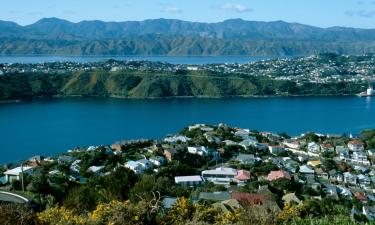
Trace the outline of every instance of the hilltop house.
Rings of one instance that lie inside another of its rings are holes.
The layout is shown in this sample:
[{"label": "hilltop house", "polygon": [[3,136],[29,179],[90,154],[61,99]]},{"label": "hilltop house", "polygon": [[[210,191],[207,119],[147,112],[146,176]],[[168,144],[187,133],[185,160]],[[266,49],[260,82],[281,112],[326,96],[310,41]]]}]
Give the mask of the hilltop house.
[{"label": "hilltop house", "polygon": [[324,143],[320,145],[321,152],[324,153],[334,153],[335,151],[334,146],[332,144],[328,143]]},{"label": "hilltop house", "polygon": [[362,141],[358,140],[351,140],[353,141],[349,141],[348,146],[348,147],[350,150],[355,152],[356,151],[364,151],[364,143]]},{"label": "hilltop house", "polygon": [[129,170],[133,170],[136,174],[141,174],[145,171],[152,169],[152,164],[149,160],[145,159],[140,159],[142,160],[134,161],[130,161],[126,162],[125,167],[131,169]]},{"label": "hilltop house", "polygon": [[5,177],[5,181],[6,183],[11,182],[14,180],[20,180],[20,178],[22,175],[23,174],[27,174],[31,175],[33,173],[34,169],[33,167],[28,166],[24,166],[22,167],[18,167],[8,170],[4,172]]},{"label": "hilltop house", "polygon": [[320,146],[314,142],[310,142],[309,144],[308,142],[308,148],[307,146],[308,152],[316,154],[320,153]]}]

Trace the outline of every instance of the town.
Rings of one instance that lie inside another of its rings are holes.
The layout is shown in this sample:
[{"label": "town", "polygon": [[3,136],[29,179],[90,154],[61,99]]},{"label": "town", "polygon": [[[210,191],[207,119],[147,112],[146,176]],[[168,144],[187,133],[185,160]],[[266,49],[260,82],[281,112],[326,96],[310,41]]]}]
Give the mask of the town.
[{"label": "town", "polygon": [[[305,224],[309,221],[320,220],[321,224],[346,224],[375,221],[375,130],[363,131],[357,138],[350,135],[326,135],[315,133],[305,133],[295,137],[291,137],[284,133],[278,134],[234,127],[223,124],[213,125],[197,124],[188,127],[174,135],[169,135],[161,140],[142,140],[120,141],[110,145],[81,147],[77,147],[59,155],[50,157],[36,156],[22,162],[5,164],[0,170],[0,201],[26,205],[33,210],[15,208],[21,213],[30,213],[31,217],[43,224],[88,224],[104,224],[115,221],[116,215],[126,211],[127,219],[137,220],[130,224],[188,224],[188,221],[199,221],[203,224],[292,224]],[[64,221],[64,213],[70,215],[69,220]],[[241,223],[241,221],[252,221],[252,223]],[[112,224],[124,224],[120,221]]]},{"label": "town", "polygon": [[250,76],[262,76],[277,80],[282,80],[293,81],[298,84],[307,83],[317,83],[319,84],[337,82],[372,82],[375,77],[375,55],[351,56],[331,54],[321,54],[309,56],[292,58],[286,58],[263,60],[243,64],[233,63],[194,65],[172,64],[162,62],[140,61],[121,61],[111,60],[99,62],[77,63],[79,62],[61,62],[30,64],[22,64],[18,63],[10,64],[0,64],[0,75],[36,73],[47,74],[64,74],[82,71],[92,71],[101,70],[115,72],[130,70],[167,72],[196,71],[208,71],[223,74],[234,74]]}]

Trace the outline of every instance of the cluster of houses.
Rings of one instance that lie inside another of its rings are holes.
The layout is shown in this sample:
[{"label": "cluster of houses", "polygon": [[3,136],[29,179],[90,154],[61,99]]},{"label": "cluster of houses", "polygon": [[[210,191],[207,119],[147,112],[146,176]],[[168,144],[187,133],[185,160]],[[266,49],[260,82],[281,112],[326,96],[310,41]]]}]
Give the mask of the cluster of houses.
[{"label": "cluster of houses", "polygon": [[[308,187],[334,199],[344,198],[357,200],[363,203],[363,209],[352,210],[352,213],[363,214],[370,220],[375,220],[375,209],[371,206],[375,204],[375,170],[373,163],[374,150],[365,148],[365,143],[360,139],[352,139],[345,144],[335,145],[329,142],[321,143],[307,142],[303,135],[290,139],[286,139],[276,134],[268,132],[255,133],[247,129],[231,128],[223,124],[216,126],[209,126],[201,124],[188,127],[190,132],[196,129],[202,130],[204,139],[218,148],[196,145],[191,138],[181,134],[167,137],[163,140],[151,143],[149,147],[139,149],[142,158],[135,160],[129,160],[119,166],[128,168],[138,175],[148,172],[157,172],[170,161],[175,160],[177,152],[184,151],[197,157],[206,157],[211,166],[206,169],[201,169],[199,174],[191,174],[187,176],[178,176],[174,177],[175,184],[194,188],[209,183],[226,187],[228,191],[220,192],[202,192],[195,196],[196,200],[209,200],[225,211],[241,206],[242,202],[266,205],[275,210],[280,210],[275,201],[275,194],[268,189],[268,185],[262,186],[254,193],[247,193],[239,192],[240,188],[253,181],[262,181],[270,184],[274,181],[281,179],[292,180]],[[27,164],[4,171],[4,177],[0,179],[0,183],[10,183],[14,180],[20,180],[23,174],[33,175],[41,161],[54,161],[58,164],[68,165],[70,169],[70,179],[82,183],[87,182],[81,174],[81,159],[77,159],[69,153],[53,158],[32,157]],[[240,169],[225,161],[221,157],[227,146],[237,146],[240,151],[233,155],[230,161],[243,166],[259,163],[270,163],[279,168],[264,175],[253,174],[248,170]],[[78,151],[103,151],[107,154],[126,155],[123,147],[129,143],[117,143],[110,146],[91,147]],[[108,175],[111,171],[106,171],[104,165],[92,165],[85,171],[102,176]],[[293,201],[301,205],[304,199],[294,193],[284,193],[282,199],[285,203]],[[224,139],[215,131],[219,129],[230,130],[231,136]],[[336,165],[342,164],[346,165],[345,169],[339,168],[328,168],[325,164],[328,159]],[[165,205],[172,205],[177,198],[165,197]],[[55,168],[48,172],[51,177],[63,173]],[[322,196],[307,196],[307,198],[322,198]],[[263,142],[259,142],[259,134],[262,138]],[[326,158],[327,154],[330,158]]]}]

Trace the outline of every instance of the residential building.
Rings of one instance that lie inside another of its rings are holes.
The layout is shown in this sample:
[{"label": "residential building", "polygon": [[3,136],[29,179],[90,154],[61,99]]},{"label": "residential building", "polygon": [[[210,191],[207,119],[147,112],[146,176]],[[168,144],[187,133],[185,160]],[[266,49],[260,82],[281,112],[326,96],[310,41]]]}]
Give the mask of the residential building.
[{"label": "residential building", "polygon": [[285,140],[283,143],[284,146],[288,148],[295,149],[297,150],[301,148],[301,146],[300,142],[299,142],[295,140],[289,139],[290,140]]},{"label": "residential building", "polygon": [[281,178],[291,180],[291,176],[286,171],[280,170],[278,171],[271,171],[268,175],[266,179],[269,181],[273,181],[279,179],[283,179]]},{"label": "residential building", "polygon": [[346,173],[343,173],[344,178],[344,182],[347,184],[355,185],[357,182],[357,177],[356,175],[349,172],[344,172]]},{"label": "residential building", "polygon": [[342,160],[347,161],[349,158],[349,149],[343,146],[336,146],[336,152],[340,160]]},{"label": "residential building", "polygon": [[245,183],[251,180],[252,178],[249,171],[243,170],[238,170],[236,177],[235,175],[235,180],[239,183]]},{"label": "residential building", "polygon": [[242,154],[240,153],[236,158],[236,160],[242,163],[243,164],[251,164],[256,162],[257,160],[253,154]]},{"label": "residential building", "polygon": [[202,146],[198,146],[200,147],[188,147],[188,152],[192,154],[196,154],[202,156],[208,156],[209,152],[209,151],[206,147]]},{"label": "residential building", "polygon": [[350,150],[355,152],[356,151],[364,151],[364,145],[363,141],[359,140],[351,140],[353,141],[349,141],[348,146],[348,147]]},{"label": "residential building", "polygon": [[20,178],[23,174],[27,174],[31,175],[33,173],[34,169],[33,167],[27,166],[21,166],[23,167],[18,167],[8,170],[4,172],[5,178],[5,183],[12,182],[14,180],[20,180]]},{"label": "residential building", "polygon": [[172,161],[174,158],[174,156],[177,152],[177,150],[173,148],[169,148],[171,149],[166,149],[164,150],[164,154],[168,161]]},{"label": "residential building", "polygon": [[335,152],[335,149],[333,145],[329,143],[324,143],[320,145],[321,152],[324,153],[330,153],[328,154],[333,153]]},{"label": "residential building", "polygon": [[197,175],[198,176],[176,176],[174,179],[176,184],[179,184],[183,186],[187,186],[189,187],[202,185],[204,182],[204,181],[201,176]]},{"label": "residential building", "polygon": [[302,174],[314,174],[314,170],[313,170],[309,167],[307,165],[303,165],[301,166],[300,167],[299,172]]},{"label": "residential building", "polygon": [[223,167],[221,167],[211,170],[206,170],[202,171],[202,177],[207,181],[213,182],[215,184],[220,184],[229,185],[231,181],[232,182],[233,182],[238,173],[236,169]]},{"label": "residential building", "polygon": [[160,156],[151,156],[149,160],[154,166],[159,167],[165,164],[166,161],[164,157]]},{"label": "residential building", "polygon": [[276,155],[281,153],[285,151],[285,149],[281,146],[269,146],[269,150],[272,154]]},{"label": "residential building", "polygon": [[368,160],[367,156],[364,151],[355,151],[357,152],[353,152],[353,154],[351,156],[351,160],[353,163],[357,163],[361,164],[370,165],[370,161]]},{"label": "residential building", "polygon": [[316,154],[320,153],[320,146],[314,142],[310,142],[309,144],[308,142],[308,148],[307,146],[308,152]]},{"label": "residential building", "polygon": [[365,175],[361,174],[360,173],[357,177],[358,181],[359,184],[362,189],[370,189],[371,185],[371,181],[369,177]]},{"label": "residential building", "polygon": [[251,147],[256,147],[258,143],[258,141],[256,140],[251,139],[247,139],[242,141],[238,144],[241,146],[245,149],[249,149]]}]

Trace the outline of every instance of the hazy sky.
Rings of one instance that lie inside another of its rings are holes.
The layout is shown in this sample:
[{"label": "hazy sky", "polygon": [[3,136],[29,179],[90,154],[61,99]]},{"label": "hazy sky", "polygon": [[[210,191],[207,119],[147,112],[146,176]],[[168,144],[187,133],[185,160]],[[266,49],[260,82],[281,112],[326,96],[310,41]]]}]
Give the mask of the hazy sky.
[{"label": "hazy sky", "polygon": [[23,25],[33,23],[41,18],[48,17],[56,17],[66,19],[75,22],[86,20],[120,21],[135,20],[139,20],[159,18],[171,18],[191,21],[210,22],[216,22],[231,18],[241,18],[247,20],[269,21],[282,20],[289,22],[295,22],[324,27],[337,26],[343,26],[367,28],[375,28],[375,0],[246,0],[240,0],[236,1],[226,0],[1,0],[0,9],[0,20],[14,21]]}]

